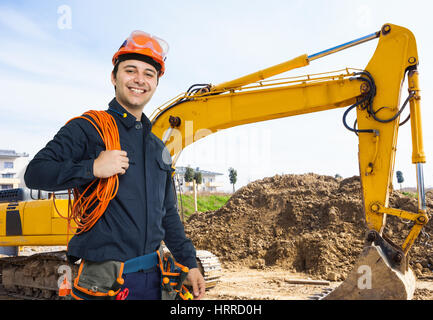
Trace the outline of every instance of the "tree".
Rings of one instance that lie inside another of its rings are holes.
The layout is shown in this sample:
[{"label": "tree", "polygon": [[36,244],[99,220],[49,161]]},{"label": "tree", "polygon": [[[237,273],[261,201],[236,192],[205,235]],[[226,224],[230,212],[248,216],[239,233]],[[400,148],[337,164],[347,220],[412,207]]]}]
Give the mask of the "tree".
[{"label": "tree", "polygon": [[197,184],[201,184],[202,182],[202,173],[200,171],[196,171],[194,174],[194,180],[195,180]]},{"label": "tree", "polygon": [[194,170],[192,168],[188,167],[187,166],[184,177],[186,183],[187,182],[192,182],[194,178]]},{"label": "tree", "polygon": [[235,169],[231,168],[229,168],[229,176],[230,182],[233,186],[233,192],[235,192],[235,184],[237,181],[237,171]]},{"label": "tree", "polygon": [[335,178],[338,179],[342,179],[342,176],[341,175],[337,173],[336,175],[335,173]]},{"label": "tree", "polygon": [[404,181],[403,173],[401,171],[397,171],[396,173],[397,179],[397,181],[400,185],[400,191],[402,188],[402,184]]}]

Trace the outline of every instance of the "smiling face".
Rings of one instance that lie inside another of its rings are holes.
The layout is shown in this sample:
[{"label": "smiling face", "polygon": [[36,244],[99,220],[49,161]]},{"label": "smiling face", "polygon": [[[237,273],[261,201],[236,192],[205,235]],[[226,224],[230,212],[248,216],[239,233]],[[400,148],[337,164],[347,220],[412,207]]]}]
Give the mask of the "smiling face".
[{"label": "smiling face", "polygon": [[112,73],[111,80],[116,89],[116,99],[125,109],[139,118],[144,107],[153,95],[156,89],[158,81],[158,75],[155,67],[143,61],[137,60],[126,60],[119,63],[117,72],[116,74]]}]

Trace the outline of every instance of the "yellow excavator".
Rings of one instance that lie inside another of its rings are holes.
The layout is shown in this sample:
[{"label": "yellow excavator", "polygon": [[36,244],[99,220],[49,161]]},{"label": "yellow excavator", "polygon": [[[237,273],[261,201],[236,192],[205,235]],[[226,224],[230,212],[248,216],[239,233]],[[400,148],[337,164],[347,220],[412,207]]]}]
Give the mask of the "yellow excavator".
[{"label": "yellow excavator", "polygon": [[[426,160],[423,148],[420,101],[420,92],[417,67],[419,62],[415,37],[407,28],[391,24],[384,24],[380,30],[368,35],[311,55],[305,54],[277,65],[218,85],[204,84],[193,85],[187,91],[164,104],[151,115],[152,131],[167,145],[167,161],[174,166],[184,148],[198,140],[218,131],[240,125],[345,107],[342,124],[350,131],[358,136],[359,144],[358,159],[366,224],[369,230],[366,234],[364,248],[354,268],[341,285],[322,299],[412,299],[416,280],[409,266],[408,253],[429,218],[426,208],[423,171],[423,164]],[[56,212],[53,200],[19,201],[15,199],[0,205],[0,246],[40,246],[67,245],[67,223]],[[410,212],[389,207],[389,196],[392,186],[398,131],[399,127],[410,120],[413,150],[412,161],[416,166],[418,202],[418,212]],[[378,38],[378,46],[365,69],[348,69],[311,75],[283,78],[274,77],[288,71],[306,66],[314,61],[334,53]],[[13,290],[18,278],[14,273],[41,281],[51,278],[51,282],[59,281],[49,264],[58,266],[62,259],[56,253],[47,253],[32,257],[15,257],[0,259],[0,267],[2,271],[3,286]],[[414,222],[406,238],[399,243],[393,243],[382,234],[388,214]],[[40,296],[47,297],[51,295],[47,285],[34,285],[26,291],[38,290]],[[57,199],[55,203],[59,211],[67,212],[67,200]],[[30,263],[45,271],[44,277],[34,275]],[[405,78],[407,78],[408,95],[401,101],[401,93]],[[348,124],[347,117],[352,110],[357,113],[355,124]],[[401,121],[400,116],[407,105],[410,110],[409,115]]]}]

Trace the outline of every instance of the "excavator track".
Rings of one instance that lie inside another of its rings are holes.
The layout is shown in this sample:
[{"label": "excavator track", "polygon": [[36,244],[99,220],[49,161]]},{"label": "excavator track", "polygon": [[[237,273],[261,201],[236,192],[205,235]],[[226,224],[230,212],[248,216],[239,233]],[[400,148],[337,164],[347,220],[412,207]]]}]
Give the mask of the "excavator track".
[{"label": "excavator track", "polygon": [[78,269],[78,265],[68,263],[66,256],[66,251],[57,251],[55,252],[45,252],[27,256],[5,257],[0,259],[0,270],[2,291],[8,296],[20,299],[33,300],[61,300],[65,298],[58,296],[59,283],[65,270],[69,270],[71,279],[76,276]]},{"label": "excavator track", "polygon": [[199,269],[203,276],[206,284],[206,289],[214,288],[219,282],[222,274],[222,270],[220,262],[217,256],[208,251],[204,250],[197,250],[196,255]]}]

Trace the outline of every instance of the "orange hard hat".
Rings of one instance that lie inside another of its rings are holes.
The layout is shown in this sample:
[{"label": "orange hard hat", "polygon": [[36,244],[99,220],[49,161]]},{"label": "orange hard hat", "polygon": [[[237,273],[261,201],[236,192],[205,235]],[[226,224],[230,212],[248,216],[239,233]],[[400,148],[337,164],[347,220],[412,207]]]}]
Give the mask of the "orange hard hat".
[{"label": "orange hard hat", "polygon": [[161,67],[160,73],[159,77],[163,75],[165,71],[165,62],[166,56],[168,52],[168,46],[167,42],[159,38],[142,31],[137,30],[132,32],[130,36],[126,39],[119,49],[114,55],[112,59],[113,65],[117,64],[120,55],[129,54],[140,54],[151,58],[158,63]]}]

